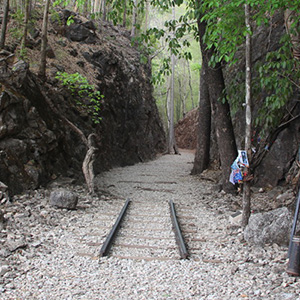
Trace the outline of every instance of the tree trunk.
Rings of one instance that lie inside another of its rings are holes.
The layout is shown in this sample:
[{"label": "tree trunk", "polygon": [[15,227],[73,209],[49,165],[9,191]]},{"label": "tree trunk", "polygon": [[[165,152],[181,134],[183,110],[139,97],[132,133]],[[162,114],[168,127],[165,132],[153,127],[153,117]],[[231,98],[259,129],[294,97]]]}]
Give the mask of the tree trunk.
[{"label": "tree trunk", "polygon": [[94,194],[95,190],[94,181],[94,171],[93,166],[95,159],[95,154],[98,149],[97,149],[95,140],[96,136],[96,134],[90,134],[88,137],[87,141],[87,145],[88,149],[85,158],[83,162],[82,168],[88,188],[90,194]]},{"label": "tree trunk", "polygon": [[231,166],[233,162],[237,156],[237,151],[235,139],[231,117],[230,112],[230,107],[228,101],[223,102],[222,99],[224,95],[225,86],[222,69],[220,64],[218,64],[213,68],[209,67],[208,72],[209,90],[212,112],[212,116],[215,126],[218,147],[221,165],[222,173],[222,186],[224,191],[229,192],[234,192],[235,190],[234,186],[229,182],[229,179],[231,170]]},{"label": "tree trunk", "polygon": [[197,145],[194,163],[193,168],[190,174],[201,174],[204,170],[208,168],[210,161],[210,147],[211,125],[211,108],[210,103],[208,86],[206,80],[207,64],[203,62],[201,71],[200,82],[200,90],[199,113],[198,121],[197,138]]},{"label": "tree trunk", "polygon": [[[245,99],[246,109],[246,116],[245,137],[245,150],[247,151],[248,159],[250,163],[251,155],[251,124],[252,120],[251,113],[251,37],[249,33],[251,29],[250,22],[250,6],[247,4],[245,4],[245,23],[248,30],[249,31],[246,36],[246,46],[245,50],[246,66],[246,79],[245,83],[246,89],[246,95]],[[242,222],[242,226],[245,228],[248,223],[250,215],[251,207],[251,196],[250,181],[244,181],[243,190],[243,207]]]},{"label": "tree trunk", "polygon": [[106,0],[102,0],[102,10],[103,16],[102,20],[105,21],[106,21],[107,16],[106,18],[107,13]]},{"label": "tree trunk", "polygon": [[100,12],[100,0],[94,0],[93,12],[96,18],[99,18]]},{"label": "tree trunk", "polygon": [[5,0],[3,10],[3,15],[1,31],[0,45],[0,49],[3,49],[5,45],[5,42],[6,32],[8,20],[9,4],[9,0]]},{"label": "tree trunk", "polygon": [[[233,192],[235,189],[233,185],[229,182],[229,178],[231,170],[231,165],[237,155],[236,145],[230,111],[228,100],[222,101],[225,96],[224,94],[225,86],[221,64],[219,62],[215,67],[208,66],[209,61],[214,53],[214,48],[208,49],[207,48],[203,40],[206,28],[206,23],[201,20],[201,15],[198,20],[199,38],[202,54],[203,63],[207,64],[207,70],[204,80],[206,81],[208,88],[211,107],[212,118],[215,126],[218,147],[222,172],[222,186],[225,192]],[[200,5],[202,1],[198,0],[198,5]]]},{"label": "tree trunk", "polygon": [[86,18],[89,14],[89,5],[90,1],[88,0],[87,0],[84,2],[83,9],[83,14]]},{"label": "tree trunk", "polygon": [[123,27],[126,28],[127,10],[127,4],[126,2],[128,1],[124,0],[123,5]]},{"label": "tree trunk", "polygon": [[145,17],[144,32],[146,32],[148,30],[149,16],[150,5],[149,0],[145,0],[146,4],[145,13]]},{"label": "tree trunk", "polygon": [[[170,92],[170,96],[169,115],[169,135],[168,152],[169,154],[173,152],[173,149],[175,154],[179,154],[179,152],[176,144],[174,128],[174,90],[175,70],[175,56],[172,52],[171,55],[171,75]],[[175,7],[173,7],[173,17],[175,20]]]},{"label": "tree trunk", "polygon": [[188,70],[189,80],[190,96],[191,94],[192,109],[194,109],[195,108],[194,99],[192,85],[192,80],[191,73],[190,64],[187,60]]},{"label": "tree trunk", "polygon": [[134,0],[134,4],[132,18],[132,22],[131,37],[135,37],[136,28],[137,16],[137,10],[138,0]]},{"label": "tree trunk", "polygon": [[24,59],[25,53],[26,44],[27,40],[27,36],[28,26],[29,16],[30,0],[26,0],[25,5],[24,25],[23,37],[22,37],[20,53],[21,55],[19,56],[23,59]]},{"label": "tree trunk", "polygon": [[42,39],[41,46],[41,58],[39,71],[39,75],[43,81],[44,80],[46,79],[46,64],[47,44],[47,37],[48,21],[48,17],[50,2],[50,0],[46,0],[44,11],[43,21],[42,30],[41,41]]}]

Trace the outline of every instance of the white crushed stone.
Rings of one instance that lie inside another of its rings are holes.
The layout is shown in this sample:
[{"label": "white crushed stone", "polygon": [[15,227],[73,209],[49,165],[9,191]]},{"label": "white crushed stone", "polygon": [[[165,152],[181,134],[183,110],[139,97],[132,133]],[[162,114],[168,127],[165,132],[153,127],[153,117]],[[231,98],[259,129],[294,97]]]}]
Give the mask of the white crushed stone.
[{"label": "white crushed stone", "polygon": [[[228,209],[230,201],[240,201],[240,198],[216,192],[213,183],[188,174],[192,168],[193,154],[184,151],[180,156],[171,155],[163,156],[154,161],[123,168],[116,168],[97,177],[96,183],[100,190],[105,190],[111,193],[98,198],[87,196],[84,188],[78,186],[72,187],[79,195],[79,208],[74,211],[60,210],[49,206],[49,191],[38,190],[32,195],[21,196],[3,209],[8,220],[7,226],[1,233],[0,266],[0,299],[97,299],[114,300],[140,299],[151,300],[170,299],[174,300],[193,299],[210,299],[214,300],[235,299],[300,299],[300,278],[290,277],[285,272],[287,261],[287,247],[271,245],[260,248],[249,245],[243,241],[241,229],[230,224],[228,220],[232,211]],[[132,200],[129,211],[111,254],[121,256],[168,257],[169,260],[145,260],[123,259],[112,256],[98,259],[99,250],[124,203],[128,197]],[[174,202],[191,252],[191,260],[180,260],[171,226],[168,203],[171,198]],[[26,240],[28,246],[10,253],[6,244],[8,237],[13,240]],[[118,245],[127,244],[155,246],[163,249],[133,248],[122,247]],[[161,234],[158,228],[164,228],[163,238],[159,239]],[[143,226],[143,221],[151,228]],[[152,239],[144,239],[150,235]]]}]

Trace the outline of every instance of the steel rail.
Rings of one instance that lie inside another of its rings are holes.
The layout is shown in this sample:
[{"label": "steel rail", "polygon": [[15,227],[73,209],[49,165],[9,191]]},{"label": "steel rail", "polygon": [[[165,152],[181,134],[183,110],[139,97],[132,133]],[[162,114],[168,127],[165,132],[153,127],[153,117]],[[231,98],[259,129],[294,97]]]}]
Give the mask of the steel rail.
[{"label": "steel rail", "polygon": [[116,236],[116,234],[119,228],[128,207],[131,201],[130,199],[127,199],[117,219],[110,232],[101,248],[99,255],[100,257],[107,256],[108,253]]},{"label": "steel rail", "polygon": [[180,256],[183,259],[187,259],[188,257],[188,252],[186,248],[185,244],[181,231],[179,223],[178,224],[176,213],[175,206],[172,200],[169,201],[171,217],[173,226],[173,231],[174,229],[176,241],[179,248]]}]

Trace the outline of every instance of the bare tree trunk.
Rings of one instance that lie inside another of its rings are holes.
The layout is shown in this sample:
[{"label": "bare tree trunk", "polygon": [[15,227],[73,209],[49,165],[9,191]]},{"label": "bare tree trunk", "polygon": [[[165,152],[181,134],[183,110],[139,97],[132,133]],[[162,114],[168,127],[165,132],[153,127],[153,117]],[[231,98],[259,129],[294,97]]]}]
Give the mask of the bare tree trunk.
[{"label": "bare tree trunk", "polygon": [[88,16],[89,12],[88,10],[89,6],[89,0],[87,0],[84,2],[83,9],[83,14],[86,18]]},{"label": "bare tree trunk", "polygon": [[131,37],[135,37],[136,30],[137,16],[137,10],[138,0],[134,0],[134,4],[132,18],[132,22]]},{"label": "bare tree trunk", "polygon": [[39,75],[43,81],[44,80],[46,79],[46,64],[47,44],[47,38],[48,20],[49,8],[50,4],[50,0],[46,0],[44,11],[43,22],[42,28],[42,32],[41,41],[42,39],[41,46],[41,58],[39,70]]},{"label": "bare tree trunk", "polygon": [[195,108],[194,99],[192,85],[192,80],[191,75],[190,64],[187,60],[188,67],[189,83],[190,92],[192,105],[192,109],[194,109]]},{"label": "bare tree trunk", "polygon": [[106,21],[107,17],[107,15],[106,17],[107,13],[106,0],[102,0],[102,10],[103,16],[102,20],[105,21]]},{"label": "bare tree trunk", "polygon": [[171,54],[171,69],[170,88],[169,107],[169,136],[168,153],[172,153],[174,146],[175,139],[174,128],[174,79],[175,63],[175,59],[174,54]]},{"label": "bare tree trunk", "polygon": [[[251,124],[252,120],[251,113],[251,37],[249,33],[251,29],[250,22],[250,8],[249,4],[245,4],[245,21],[246,27],[249,31],[246,36],[246,46],[245,50],[246,64],[246,83],[245,81],[246,89],[246,95],[245,99],[246,109],[246,116],[245,137],[245,149],[248,155],[248,162],[251,158]],[[245,227],[248,223],[250,215],[251,207],[251,195],[250,182],[245,181],[243,185],[243,207],[242,222],[242,226]]]},{"label": "bare tree trunk", "polygon": [[[175,63],[175,56],[172,52],[171,57],[171,77],[170,92],[169,121],[169,135],[168,152],[169,154],[173,152],[173,149],[175,154],[179,154],[179,152],[176,144],[174,126],[174,91]],[[172,8],[173,12],[173,19],[175,19],[175,7]]]},{"label": "bare tree trunk", "polygon": [[127,2],[128,1],[124,0],[123,5],[123,26],[125,29],[126,25],[127,13]]},{"label": "bare tree trunk", "polygon": [[9,0],[5,0],[3,10],[3,17],[1,31],[0,45],[0,49],[3,49],[5,45],[6,32],[8,20],[9,4]]},{"label": "bare tree trunk", "polygon": [[88,188],[90,194],[92,194],[95,192],[94,179],[94,171],[93,166],[95,159],[95,154],[98,149],[97,149],[95,140],[96,136],[94,133],[89,135],[87,141],[87,145],[88,149],[84,160],[83,163],[82,168]]},{"label": "bare tree trunk", "polygon": [[177,121],[178,120],[180,119],[180,111],[181,113],[182,111],[182,116],[184,119],[186,112],[186,93],[184,91],[181,81],[180,77],[178,77],[179,94],[180,102],[179,106],[181,106],[181,111],[178,109]]},{"label": "bare tree trunk", "polygon": [[146,4],[145,18],[144,31],[145,33],[148,29],[149,17],[149,13],[150,5],[149,0],[145,0]]},{"label": "bare tree trunk", "polygon": [[207,63],[203,62],[201,71],[200,84],[200,94],[199,113],[197,135],[197,145],[194,163],[193,168],[190,174],[200,174],[209,167],[210,159],[210,148],[211,142],[210,144],[211,128],[211,107],[210,103],[208,86],[206,81],[207,67]]},{"label": "bare tree trunk", "polygon": [[99,18],[100,12],[100,5],[101,7],[100,2],[102,1],[98,0],[94,0],[93,12],[96,17],[97,14],[97,18]]},{"label": "bare tree trunk", "polygon": [[29,16],[30,0],[26,0],[25,5],[24,25],[23,37],[22,37],[20,53],[20,57],[23,59],[24,59],[25,53],[26,44],[27,40],[27,36],[28,26]]},{"label": "bare tree trunk", "polygon": [[232,163],[237,156],[237,151],[235,139],[232,122],[230,114],[230,107],[228,102],[226,99],[224,102],[220,101],[224,95],[225,86],[223,74],[221,64],[217,64],[214,68],[209,68],[208,72],[209,90],[212,112],[212,116],[215,126],[217,141],[218,146],[222,172],[222,187],[225,192],[234,192],[235,188],[229,181]]}]

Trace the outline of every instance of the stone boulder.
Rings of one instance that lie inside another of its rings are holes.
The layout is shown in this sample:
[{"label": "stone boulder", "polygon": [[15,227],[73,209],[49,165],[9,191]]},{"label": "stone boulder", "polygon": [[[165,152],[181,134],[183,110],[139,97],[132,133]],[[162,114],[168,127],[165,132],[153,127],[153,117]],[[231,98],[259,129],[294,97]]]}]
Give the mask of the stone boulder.
[{"label": "stone boulder", "polygon": [[[299,139],[300,121],[296,120],[286,128],[280,132],[276,140],[272,145],[269,150],[266,154],[264,159],[258,167],[255,172],[255,185],[258,187],[264,187],[271,186],[273,187],[284,181],[295,158],[299,147]],[[299,107],[295,113],[298,114],[300,113],[300,109]]]},{"label": "stone boulder", "polygon": [[77,208],[76,207],[78,202],[78,197],[75,193],[65,189],[60,189],[58,190],[52,191],[50,195],[50,205],[55,207],[68,209],[72,210]]},{"label": "stone boulder", "polygon": [[282,207],[268,212],[254,214],[250,216],[249,223],[245,229],[244,233],[244,237],[247,242],[253,244],[257,245],[262,246],[266,244],[271,244],[275,243],[279,245],[287,245],[289,241],[290,234],[292,222],[292,217],[289,211],[286,207]]},{"label": "stone boulder", "polygon": [[70,26],[66,27],[66,37],[73,41],[80,42],[84,42],[90,44],[92,44],[96,42],[97,37],[94,31],[90,29],[90,23],[87,24],[88,27],[85,26],[85,24],[71,24]]}]

